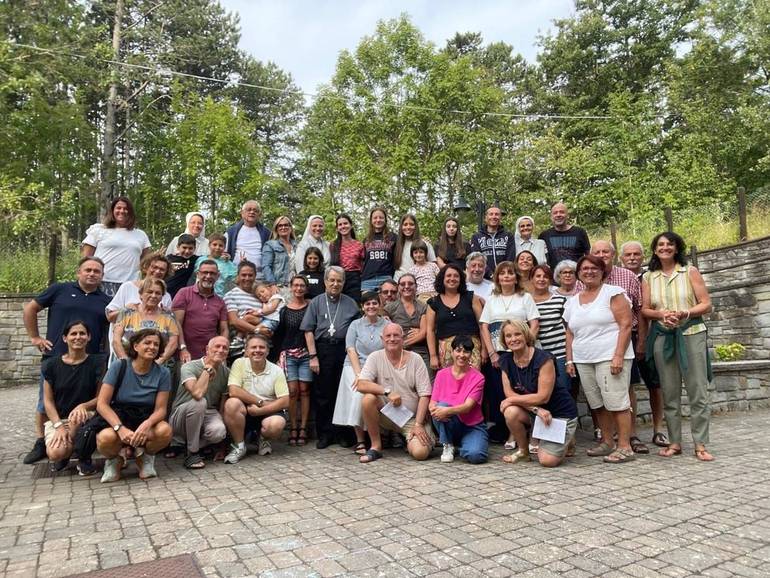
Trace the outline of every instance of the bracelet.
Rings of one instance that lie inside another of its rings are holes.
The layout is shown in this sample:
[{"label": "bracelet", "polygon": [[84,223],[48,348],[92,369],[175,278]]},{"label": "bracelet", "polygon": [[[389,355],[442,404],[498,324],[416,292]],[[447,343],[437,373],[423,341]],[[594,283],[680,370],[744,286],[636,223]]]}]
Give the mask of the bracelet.
[{"label": "bracelet", "polygon": [[688,310],[690,309],[686,310],[686,317],[689,321],[690,317],[690,310]]},{"label": "bracelet", "polygon": [[312,359],[316,358],[318,357],[317,353],[309,353],[309,358]]},{"label": "bracelet", "polygon": [[565,362],[565,365],[575,365],[574,361],[570,360],[569,360]]}]

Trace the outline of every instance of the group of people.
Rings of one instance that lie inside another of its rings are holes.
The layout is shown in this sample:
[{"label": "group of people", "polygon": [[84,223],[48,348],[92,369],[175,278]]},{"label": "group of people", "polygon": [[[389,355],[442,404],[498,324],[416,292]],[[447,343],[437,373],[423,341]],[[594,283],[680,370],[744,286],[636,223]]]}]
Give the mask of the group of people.
[{"label": "group of people", "polygon": [[[350,216],[337,215],[335,239],[326,241],[324,218],[312,214],[298,242],[291,219],[282,214],[266,229],[256,200],[243,204],[240,220],[223,234],[205,235],[205,214],[188,213],[185,232],[172,240],[164,253],[151,253],[149,238],[137,227],[130,199],[115,198],[104,222],[88,229],[75,281],[53,284],[24,307],[24,322],[31,341],[43,355],[36,420],[37,440],[25,463],[48,457],[59,469],[76,453],[81,474],[94,474],[93,451],[106,458],[102,482],[115,481],[133,458],[143,479],[155,476],[155,455],[182,456],[189,469],[205,468],[206,458],[236,463],[246,455],[249,440],[264,457],[288,426],[288,445],[306,445],[312,405],[317,449],[336,444],[352,448],[362,463],[379,460],[386,446],[403,446],[414,459],[427,459],[438,442],[442,461],[486,462],[490,442],[505,443],[504,462],[530,461],[534,453],[542,466],[555,467],[575,451],[578,382],[595,422],[595,443],[586,453],[620,464],[650,450],[636,435],[634,385],[644,381],[650,392],[655,442],[664,458],[681,454],[681,383],[689,397],[695,457],[706,462],[714,459],[707,449],[710,412],[708,400],[709,364],[704,317],[712,308],[699,271],[686,263],[684,240],[670,231],[655,236],[647,268],[641,243],[625,242],[618,255],[609,241],[590,242],[584,230],[570,223],[567,207],[559,202],[551,208],[552,227],[535,237],[532,217],[520,217],[512,234],[504,228],[499,207],[487,209],[484,227],[465,242],[458,220],[448,217],[435,244],[422,235],[415,215],[404,215],[393,232],[383,207],[370,210],[367,235],[358,241]],[[558,420],[564,435],[532,437],[533,427],[551,428]],[[47,337],[39,336],[38,312],[48,310]]]}]

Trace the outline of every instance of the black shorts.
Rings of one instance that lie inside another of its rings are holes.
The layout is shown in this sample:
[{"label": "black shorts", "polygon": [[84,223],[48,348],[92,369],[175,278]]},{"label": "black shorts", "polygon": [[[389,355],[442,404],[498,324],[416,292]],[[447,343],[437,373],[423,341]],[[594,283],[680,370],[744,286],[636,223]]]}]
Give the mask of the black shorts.
[{"label": "black shorts", "polygon": [[[630,382],[632,385],[643,382],[649,390],[660,389],[660,383],[657,372],[654,366],[654,360],[647,361],[643,360],[639,361],[635,356],[632,363],[631,376]],[[638,333],[634,330],[631,337],[632,347],[636,353],[638,339]]]},{"label": "black shorts", "polygon": [[244,433],[252,432],[259,434],[261,430],[261,426],[264,419],[275,416],[283,417],[286,422],[288,415],[286,410],[282,410],[273,414],[260,416],[254,416],[248,415],[246,416]]}]

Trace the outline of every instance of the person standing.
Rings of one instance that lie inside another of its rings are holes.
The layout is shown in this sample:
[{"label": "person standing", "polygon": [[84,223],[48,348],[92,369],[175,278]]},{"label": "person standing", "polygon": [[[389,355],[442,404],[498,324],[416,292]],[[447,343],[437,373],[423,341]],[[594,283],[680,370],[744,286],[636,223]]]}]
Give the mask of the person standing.
[{"label": "person standing", "polygon": [[531,252],[534,256],[538,264],[545,264],[547,256],[547,247],[545,241],[534,237],[534,221],[532,217],[528,216],[522,216],[517,219],[515,227],[515,242],[514,246],[515,250],[515,254],[510,254],[508,260],[514,261],[516,255],[525,250]]},{"label": "person standing", "polygon": [[345,270],[346,278],[343,292],[359,303],[361,296],[361,275],[364,257],[364,247],[362,242],[357,240],[351,217],[343,213],[337,216],[336,221],[337,238],[330,244],[331,265],[341,266]]},{"label": "person standing", "polygon": [[377,291],[383,282],[392,278],[395,270],[394,265],[394,248],[397,236],[388,230],[386,210],[380,207],[375,207],[369,213],[369,229],[367,235],[363,241],[364,245],[364,257],[361,278],[361,291]]},{"label": "person standing", "polygon": [[567,259],[577,262],[581,258],[589,253],[591,246],[587,232],[583,228],[569,224],[569,214],[567,206],[563,202],[558,202],[551,207],[551,217],[552,227],[542,232],[539,237],[546,242],[549,266],[554,271],[559,262]]},{"label": "person standing", "polygon": [[[183,234],[190,234],[195,240],[195,245],[194,254],[200,257],[206,257],[209,253],[209,241],[205,234],[205,218],[202,212],[188,212],[186,216],[186,228]],[[180,235],[171,240],[166,249],[166,254],[177,254],[177,245]]]},{"label": "person standing", "polygon": [[296,248],[295,271],[298,273],[302,271],[304,265],[306,252],[312,247],[316,248],[321,252],[322,256],[321,268],[328,266],[331,259],[329,244],[324,238],[325,223],[323,217],[319,215],[311,215],[307,221],[305,230]]},{"label": "person standing", "polygon": [[473,235],[470,244],[472,253],[478,251],[484,255],[487,260],[485,273],[484,277],[490,280],[498,264],[506,260],[510,251],[515,251],[513,234],[505,230],[501,222],[502,212],[498,206],[492,206],[487,209],[485,216],[485,228]]},{"label": "person standing", "polygon": [[241,220],[227,229],[226,234],[227,241],[226,250],[236,266],[243,260],[247,260],[255,264],[257,272],[257,279],[262,279],[262,251],[270,236],[270,232],[260,221],[262,211],[256,200],[249,200],[244,203],[241,210]]}]

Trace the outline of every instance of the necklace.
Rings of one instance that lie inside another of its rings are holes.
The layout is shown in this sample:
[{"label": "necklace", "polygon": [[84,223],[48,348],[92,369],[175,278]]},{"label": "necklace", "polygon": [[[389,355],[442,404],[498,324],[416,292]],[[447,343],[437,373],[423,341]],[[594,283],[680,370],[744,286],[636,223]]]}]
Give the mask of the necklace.
[{"label": "necklace", "polygon": [[517,359],[514,353],[513,357],[514,361],[517,366],[522,368],[527,367],[531,358],[532,352],[530,347],[527,347],[527,351],[525,355],[521,358]]},{"label": "necklace", "polygon": [[377,326],[378,320],[376,320],[372,323],[370,323],[369,328],[369,341],[372,342],[374,341],[376,330],[377,332]]},{"label": "necklace", "polygon": [[507,303],[506,302],[504,297],[501,293],[500,298],[502,303],[506,314],[509,310],[515,299],[516,295],[512,295]]},{"label": "necklace", "polygon": [[[530,387],[532,387],[532,369],[530,359],[530,347],[527,348],[526,363],[525,367],[520,367],[520,361],[516,359],[515,354],[513,357],[514,365],[513,365],[516,375],[515,383],[511,386],[517,394],[524,395],[530,392]],[[534,384],[534,391],[537,392],[537,384]]]},{"label": "necklace", "polygon": [[337,303],[334,316],[331,315],[328,294],[324,293],[327,311],[327,317],[330,318],[330,324],[327,332],[330,337],[333,337],[336,330],[334,324],[340,307],[340,303]]}]

